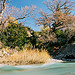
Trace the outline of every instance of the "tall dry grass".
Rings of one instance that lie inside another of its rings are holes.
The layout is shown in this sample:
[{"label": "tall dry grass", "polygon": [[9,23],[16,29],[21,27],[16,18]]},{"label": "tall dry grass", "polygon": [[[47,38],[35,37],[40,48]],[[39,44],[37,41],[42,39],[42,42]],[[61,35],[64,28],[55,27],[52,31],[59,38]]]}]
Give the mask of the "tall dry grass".
[{"label": "tall dry grass", "polygon": [[0,65],[2,63],[3,64],[16,65],[20,65],[33,64],[46,63],[47,60],[51,58],[50,56],[46,50],[42,50],[40,51],[36,49],[32,50],[32,49],[27,50],[29,49],[25,48],[24,47],[23,51],[16,52],[12,55],[10,57],[10,54],[7,58],[3,57],[0,61]]}]

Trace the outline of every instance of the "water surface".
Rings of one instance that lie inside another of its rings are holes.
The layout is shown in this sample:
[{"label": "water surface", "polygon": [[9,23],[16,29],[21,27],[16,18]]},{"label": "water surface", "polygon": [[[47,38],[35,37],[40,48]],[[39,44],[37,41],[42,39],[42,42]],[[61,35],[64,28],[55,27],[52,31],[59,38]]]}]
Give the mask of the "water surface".
[{"label": "water surface", "polygon": [[68,63],[50,63],[39,65],[27,65],[13,66],[4,65],[6,66],[0,66],[0,75],[75,75],[75,63],[73,62],[74,63],[70,62],[72,63],[68,62],[70,63],[66,62]]}]

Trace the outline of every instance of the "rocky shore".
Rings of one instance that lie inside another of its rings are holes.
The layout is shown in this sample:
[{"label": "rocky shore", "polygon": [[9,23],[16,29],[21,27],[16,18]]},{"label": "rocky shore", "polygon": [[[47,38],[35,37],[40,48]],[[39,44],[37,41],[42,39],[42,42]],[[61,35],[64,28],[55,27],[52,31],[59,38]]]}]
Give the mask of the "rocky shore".
[{"label": "rocky shore", "polygon": [[70,44],[60,49],[56,56],[53,58],[56,59],[66,61],[75,61],[75,43],[71,43],[73,44]]}]

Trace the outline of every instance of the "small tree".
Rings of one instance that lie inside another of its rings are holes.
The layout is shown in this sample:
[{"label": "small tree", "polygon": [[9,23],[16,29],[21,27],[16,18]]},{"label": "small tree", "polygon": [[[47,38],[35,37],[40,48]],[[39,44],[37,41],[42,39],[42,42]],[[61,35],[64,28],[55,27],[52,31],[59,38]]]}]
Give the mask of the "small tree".
[{"label": "small tree", "polygon": [[50,44],[53,43],[57,42],[56,34],[54,32],[50,32],[53,30],[50,30],[48,26],[44,28],[42,26],[42,28],[40,32],[39,34],[38,32],[39,36],[38,34],[38,39],[37,40],[39,41],[39,45],[40,45],[44,48],[50,47]]}]

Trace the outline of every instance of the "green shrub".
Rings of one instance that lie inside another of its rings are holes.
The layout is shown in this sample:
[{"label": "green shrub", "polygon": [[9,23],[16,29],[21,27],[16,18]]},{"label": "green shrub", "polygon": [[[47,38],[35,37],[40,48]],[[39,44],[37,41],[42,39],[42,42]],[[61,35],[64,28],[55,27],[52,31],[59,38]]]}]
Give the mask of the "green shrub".
[{"label": "green shrub", "polygon": [[1,37],[0,39],[1,41],[4,45],[4,46],[8,46],[12,48],[15,48],[17,46],[21,48],[21,47],[25,45],[25,43],[28,43],[29,41],[27,37],[28,37],[27,31],[25,27],[20,24],[10,23],[12,24],[10,24],[6,27],[4,31],[3,30],[1,35],[0,33]]},{"label": "green shrub", "polygon": [[58,30],[54,33],[56,33],[57,40],[58,38],[57,44],[61,46],[62,45],[66,44],[67,40],[67,35],[65,31],[61,30]]},{"label": "green shrub", "polygon": [[66,34],[67,35],[65,31],[61,30],[56,30],[56,33],[55,31],[57,38],[61,37],[62,38],[66,38]]}]

